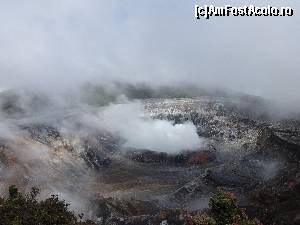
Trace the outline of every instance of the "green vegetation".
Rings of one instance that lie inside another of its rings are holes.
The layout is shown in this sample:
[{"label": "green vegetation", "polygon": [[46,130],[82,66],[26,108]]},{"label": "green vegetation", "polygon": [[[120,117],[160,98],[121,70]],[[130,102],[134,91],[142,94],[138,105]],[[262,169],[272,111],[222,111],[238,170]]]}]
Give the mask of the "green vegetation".
[{"label": "green vegetation", "polygon": [[[0,198],[0,224],[3,225],[96,225],[96,223],[92,221],[82,221],[82,215],[76,216],[73,212],[68,209],[68,204],[61,200],[56,195],[52,195],[51,197],[38,202],[36,198],[39,193],[38,188],[33,188],[29,194],[22,195],[14,185],[9,188],[9,196],[6,198]],[[177,210],[163,211],[160,215],[159,221],[166,220],[172,224],[210,225],[263,225],[257,220],[249,219],[244,210],[238,207],[236,197],[231,193],[221,191],[217,193],[210,198],[209,203],[210,210],[206,213],[190,214],[181,210]]]},{"label": "green vegetation", "polygon": [[196,215],[192,217],[192,220],[195,225],[217,225],[216,221],[215,220],[215,219],[210,216],[206,214],[199,214],[201,215]]},{"label": "green vegetation", "polygon": [[[95,225],[95,223],[91,221],[83,221],[77,218],[77,217],[73,212],[68,209],[68,204],[63,201],[58,199],[58,196],[54,195],[42,201],[37,201],[36,198],[40,191],[36,188],[32,188],[31,192],[23,196],[14,185],[9,188],[9,194],[8,198],[0,198],[0,224],[3,225]],[[83,218],[80,215],[79,218]]]},{"label": "green vegetation", "polygon": [[257,220],[249,219],[244,210],[238,207],[237,201],[234,195],[231,193],[221,191],[212,196],[209,201],[210,215],[205,214],[201,214],[193,216],[193,221],[195,225],[263,225]]}]

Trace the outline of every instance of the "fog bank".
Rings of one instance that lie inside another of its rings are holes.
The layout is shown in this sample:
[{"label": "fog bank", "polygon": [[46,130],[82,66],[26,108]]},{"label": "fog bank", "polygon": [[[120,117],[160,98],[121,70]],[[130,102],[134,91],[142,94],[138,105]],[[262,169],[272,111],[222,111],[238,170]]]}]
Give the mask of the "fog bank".
[{"label": "fog bank", "polygon": [[176,0],[171,3],[159,1],[135,1],[129,2],[111,1],[107,2],[94,0],[80,1],[55,0],[51,1],[0,1],[0,88],[25,86],[34,89],[47,90],[51,95],[67,89],[76,88],[86,81],[104,83],[115,81],[132,83],[143,82],[153,86],[160,84],[179,85],[184,82],[207,88],[222,87],[257,95],[283,102],[290,102],[289,107],[293,107],[300,98],[300,93],[298,89],[300,60],[299,56],[300,20],[297,11],[300,7],[300,2],[289,0],[285,1],[273,0],[263,3],[257,0],[247,1],[201,1],[201,4],[214,4],[219,7],[224,4],[241,5],[247,4],[281,6],[289,6],[294,8],[296,14],[292,17],[223,17],[206,20],[194,20],[194,7],[195,1],[184,1]]}]

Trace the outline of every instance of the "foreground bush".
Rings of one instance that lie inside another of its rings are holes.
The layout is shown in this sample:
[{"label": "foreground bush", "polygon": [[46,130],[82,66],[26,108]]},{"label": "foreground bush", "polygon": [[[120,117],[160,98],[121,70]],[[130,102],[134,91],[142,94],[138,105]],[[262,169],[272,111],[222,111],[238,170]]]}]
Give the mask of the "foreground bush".
[{"label": "foreground bush", "polygon": [[211,217],[206,214],[202,214],[200,215],[196,215],[192,217],[192,220],[195,225],[218,225],[215,220],[215,219]]},{"label": "foreground bush", "polygon": [[221,191],[212,196],[209,201],[209,205],[211,212],[211,217],[215,220],[217,225],[262,225],[257,220],[253,220],[249,219],[244,210],[239,208],[238,205],[236,197],[231,193]]},{"label": "foreground bush", "polygon": [[[58,196],[53,195],[49,198],[42,201],[37,201],[36,198],[39,193],[39,189],[33,188],[29,194],[22,195],[14,185],[9,188],[9,196],[6,198],[0,198],[0,225],[97,225],[92,221],[81,221],[82,216],[76,216],[73,212],[68,209],[68,205],[65,201],[59,200]],[[209,199],[209,209],[208,213],[196,214],[192,215],[185,211],[181,210],[171,210],[162,212],[159,219],[162,224],[172,224],[181,225],[185,224],[192,225],[262,225],[259,221],[250,219],[247,216],[244,210],[238,207],[237,200],[233,194],[226,192],[218,192]],[[141,225],[145,223],[137,223]],[[106,225],[111,225],[110,223]]]},{"label": "foreground bush", "polygon": [[209,201],[209,214],[204,213],[198,214],[192,216],[192,223],[188,224],[197,225],[263,225],[257,220],[249,219],[244,210],[238,207],[237,199],[235,197],[232,193],[220,191],[212,196]]},{"label": "foreground bush", "polygon": [[237,204],[237,200],[236,199],[232,194],[225,192],[219,192],[210,198],[209,203],[209,207],[211,208],[211,212],[216,221],[218,225],[224,225],[231,224],[240,219],[242,213]]},{"label": "foreground bush", "polygon": [[54,195],[47,199],[40,202],[36,200],[37,195],[39,194],[39,190],[33,187],[32,190],[29,194],[24,195],[20,194],[18,190],[14,185],[9,188],[9,194],[8,198],[0,198],[0,224],[3,225],[94,225],[93,221],[84,221],[78,220],[76,216],[73,212],[68,209],[68,204],[63,201],[58,199],[58,196]]}]

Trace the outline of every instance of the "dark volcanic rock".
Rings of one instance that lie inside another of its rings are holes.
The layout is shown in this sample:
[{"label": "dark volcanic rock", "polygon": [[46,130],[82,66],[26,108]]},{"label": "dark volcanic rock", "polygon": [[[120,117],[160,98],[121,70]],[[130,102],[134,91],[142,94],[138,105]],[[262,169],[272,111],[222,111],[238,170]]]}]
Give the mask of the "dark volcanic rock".
[{"label": "dark volcanic rock", "polygon": [[32,139],[37,141],[43,144],[53,147],[55,147],[54,144],[57,140],[62,141],[62,138],[58,130],[55,128],[51,126],[43,124],[34,124],[36,125],[27,126],[23,126],[22,129],[26,130],[29,134]]},{"label": "dark volcanic rock", "polygon": [[99,149],[90,147],[87,147],[85,151],[80,154],[90,167],[95,169],[98,170],[102,167],[106,167],[110,165],[111,163],[111,159],[106,156],[102,151],[99,151]]},{"label": "dark volcanic rock", "polygon": [[226,164],[221,166],[210,169],[207,172],[207,179],[211,180],[212,181],[217,185],[238,187],[249,188],[254,185],[256,185],[262,182],[262,178],[260,174],[263,172],[258,170],[262,168],[260,168],[254,165],[247,162],[239,161],[241,162],[233,163],[229,164],[231,165]]},{"label": "dark volcanic rock", "polygon": [[216,157],[215,156],[214,152],[210,151],[198,150],[200,151],[188,151],[176,154],[170,154],[163,152],[158,152],[147,150],[127,150],[125,157],[134,161],[142,163],[155,163],[176,166],[189,166],[208,163],[214,161]]},{"label": "dark volcanic rock", "polygon": [[125,199],[107,198],[103,198],[93,202],[97,207],[97,211],[96,216],[101,218],[102,224],[117,224],[115,225],[124,224],[146,224],[143,222],[149,221],[151,217],[149,216],[151,215],[153,216],[159,212],[159,209],[155,202],[147,201],[143,201],[131,199]]},{"label": "dark volcanic rock", "polygon": [[260,186],[258,186],[250,192],[251,202],[249,206],[250,210],[253,214],[259,216],[267,224],[294,225],[298,224],[297,220],[300,210],[300,175],[299,168],[294,168],[295,171],[284,172],[274,179]]}]

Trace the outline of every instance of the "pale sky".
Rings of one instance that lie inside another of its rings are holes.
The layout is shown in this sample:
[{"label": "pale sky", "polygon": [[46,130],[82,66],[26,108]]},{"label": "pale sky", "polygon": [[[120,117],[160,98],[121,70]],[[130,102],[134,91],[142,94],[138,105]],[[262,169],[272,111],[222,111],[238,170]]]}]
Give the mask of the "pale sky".
[{"label": "pale sky", "polygon": [[[176,0],[172,1],[156,0],[106,1],[102,0],[0,0],[0,88],[25,86],[48,89],[52,91],[77,85],[87,81],[96,81],[119,80],[129,82],[145,82],[152,85],[163,84],[177,84],[183,81],[207,87],[220,86],[273,99],[300,101],[300,46],[299,42],[300,38],[300,2],[293,0],[278,0],[260,1],[256,0],[208,1]],[[213,4],[220,6],[227,4],[238,6],[249,3],[259,6],[271,5],[276,6],[292,6],[296,14],[292,17],[225,17],[196,20],[194,16],[194,5]]]}]

